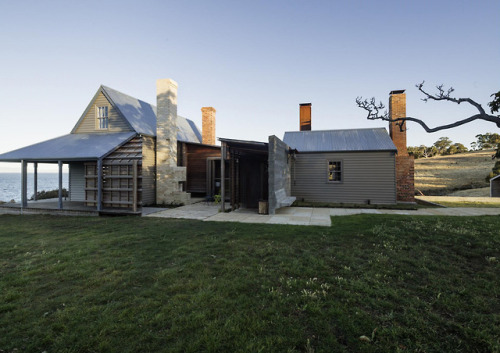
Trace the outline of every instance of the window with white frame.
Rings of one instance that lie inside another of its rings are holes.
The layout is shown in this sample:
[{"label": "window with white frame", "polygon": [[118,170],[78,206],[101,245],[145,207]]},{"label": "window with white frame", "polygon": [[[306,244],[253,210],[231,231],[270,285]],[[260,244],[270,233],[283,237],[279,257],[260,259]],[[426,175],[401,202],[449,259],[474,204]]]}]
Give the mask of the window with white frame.
[{"label": "window with white frame", "polygon": [[100,107],[96,107],[97,111],[97,125],[99,129],[108,129],[108,122],[109,124],[108,117],[108,106],[104,106]]},{"label": "window with white frame", "polygon": [[329,160],[327,166],[327,181],[330,182],[342,182],[342,161],[333,161]]}]

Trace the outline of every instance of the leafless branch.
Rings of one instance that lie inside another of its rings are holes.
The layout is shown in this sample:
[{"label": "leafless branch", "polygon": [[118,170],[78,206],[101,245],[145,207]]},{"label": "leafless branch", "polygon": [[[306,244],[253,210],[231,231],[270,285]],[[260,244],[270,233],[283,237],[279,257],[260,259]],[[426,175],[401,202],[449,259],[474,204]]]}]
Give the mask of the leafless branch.
[{"label": "leafless branch", "polygon": [[371,98],[370,100],[359,97],[356,98],[357,105],[368,112],[367,119],[372,120],[378,119],[390,122],[399,122],[398,124],[403,131],[404,121],[411,121],[417,123],[423,127],[425,131],[429,133],[452,128],[457,127],[475,120],[483,120],[495,123],[500,129],[500,117],[488,114],[485,111],[480,104],[469,98],[455,98],[450,96],[455,90],[451,87],[445,91],[443,84],[436,87],[438,91],[437,94],[431,94],[423,90],[424,82],[421,83],[416,85],[417,89],[427,97],[422,100],[426,102],[429,100],[442,101],[449,101],[459,104],[465,102],[470,104],[476,108],[479,112],[479,113],[462,120],[457,121],[453,123],[439,126],[432,128],[428,127],[426,123],[419,119],[411,117],[404,117],[395,119],[391,119],[387,111],[381,112],[385,107],[382,103],[376,104],[375,98]]}]

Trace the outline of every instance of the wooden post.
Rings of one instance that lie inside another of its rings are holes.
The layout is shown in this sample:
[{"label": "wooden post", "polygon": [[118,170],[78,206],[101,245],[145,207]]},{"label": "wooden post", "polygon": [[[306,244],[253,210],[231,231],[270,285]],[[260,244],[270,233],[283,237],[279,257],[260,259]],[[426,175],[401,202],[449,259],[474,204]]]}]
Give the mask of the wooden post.
[{"label": "wooden post", "polygon": [[27,162],[23,159],[21,162],[21,209],[23,208],[27,208],[28,203],[27,202]]},{"label": "wooden post", "polygon": [[37,170],[38,164],[36,161],[34,164],[34,200],[37,201]]},{"label": "wooden post", "polygon": [[62,195],[62,186],[63,182],[62,169],[63,164],[61,160],[59,160],[58,163],[59,180],[58,199],[58,208],[61,209],[63,208]]},{"label": "wooden post", "polygon": [[103,164],[102,159],[98,159],[97,162],[97,198],[96,203],[98,212],[102,210],[102,172]]},{"label": "wooden post", "polygon": [[227,143],[223,142],[221,148],[221,212],[225,212],[225,169],[226,149],[226,144]]},{"label": "wooden post", "polygon": [[138,167],[138,162],[135,158],[133,161],[133,189],[132,194],[133,192],[132,198],[133,204],[132,209],[134,213],[137,212],[137,200],[138,180],[137,182],[138,174],[138,170],[137,165]]}]

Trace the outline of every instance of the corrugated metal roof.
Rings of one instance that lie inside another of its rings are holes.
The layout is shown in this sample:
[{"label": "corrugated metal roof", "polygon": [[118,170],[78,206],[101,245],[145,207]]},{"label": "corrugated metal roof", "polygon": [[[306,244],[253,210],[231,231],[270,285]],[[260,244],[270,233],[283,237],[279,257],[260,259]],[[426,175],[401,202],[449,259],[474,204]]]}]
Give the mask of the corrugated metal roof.
[{"label": "corrugated metal roof", "polygon": [[283,141],[292,148],[296,149],[300,152],[330,152],[353,151],[396,151],[396,148],[385,128],[369,128],[365,129],[334,130],[312,131],[303,131],[285,132]]},{"label": "corrugated metal roof", "polygon": [[[138,133],[152,136],[156,136],[156,131],[157,111],[156,107],[148,103],[105,86],[101,86],[104,92],[127,120],[130,126]],[[177,120],[178,130],[177,137],[178,141],[201,143],[201,134],[198,128],[193,121],[180,116],[178,116]]]},{"label": "corrugated metal roof", "polygon": [[0,155],[0,161],[6,161],[11,162],[24,160],[31,161],[56,161],[61,160],[65,161],[74,160],[92,160],[100,158],[106,155],[120,145],[126,142],[137,134],[134,132],[128,132],[124,133],[94,134],[70,134],[38,143],[9,152]]}]

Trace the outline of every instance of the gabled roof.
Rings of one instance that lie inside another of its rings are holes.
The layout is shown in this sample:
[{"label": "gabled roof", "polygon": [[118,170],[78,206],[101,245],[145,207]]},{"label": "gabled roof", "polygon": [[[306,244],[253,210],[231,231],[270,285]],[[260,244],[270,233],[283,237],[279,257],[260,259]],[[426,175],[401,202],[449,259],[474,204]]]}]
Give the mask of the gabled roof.
[{"label": "gabled roof", "polygon": [[121,145],[125,143],[135,136],[136,132],[125,132],[123,133],[95,134],[70,134],[38,143],[9,152],[0,155],[0,161],[7,162],[18,162],[22,160],[42,162],[54,162],[60,160],[64,161],[87,160],[95,160],[105,156]]},{"label": "gabled roof", "polygon": [[336,152],[359,151],[397,151],[395,146],[385,128],[367,128],[365,129],[330,130],[316,131],[303,131],[285,132],[283,141],[289,146],[299,152]]},{"label": "gabled roof", "polygon": [[[82,120],[83,120],[98,95],[101,91],[109,101],[121,114],[132,130],[140,134],[151,136],[156,136],[156,121],[157,111],[155,106],[138,99],[130,96],[108,87],[102,85],[99,89],[80,119],[71,132],[74,133]],[[178,130],[177,137],[178,141],[188,142],[201,143],[201,134],[197,126],[191,120],[178,116],[177,121]]]}]

